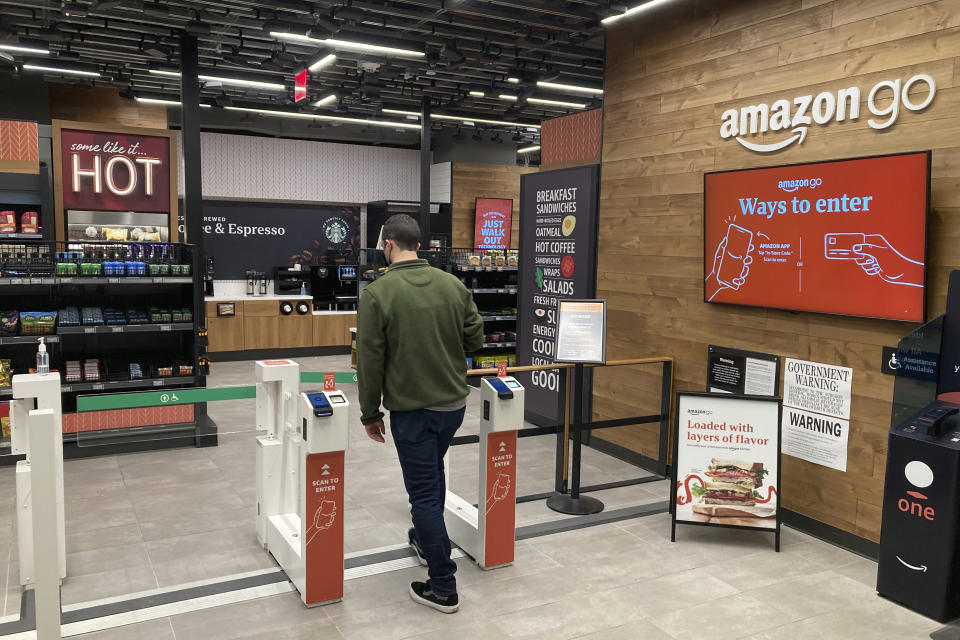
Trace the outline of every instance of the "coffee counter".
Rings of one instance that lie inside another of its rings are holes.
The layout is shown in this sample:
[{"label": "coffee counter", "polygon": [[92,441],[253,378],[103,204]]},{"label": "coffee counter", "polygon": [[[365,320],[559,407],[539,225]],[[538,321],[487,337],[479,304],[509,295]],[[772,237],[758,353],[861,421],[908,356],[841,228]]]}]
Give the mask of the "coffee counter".
[{"label": "coffee counter", "polygon": [[[206,297],[206,323],[209,339],[208,353],[297,349],[317,347],[348,347],[350,343],[350,328],[356,325],[356,312],[323,311],[284,315],[280,311],[280,303],[287,300],[293,304],[305,300],[312,303],[310,297],[296,296],[275,296]],[[223,315],[232,311],[232,315]]]}]

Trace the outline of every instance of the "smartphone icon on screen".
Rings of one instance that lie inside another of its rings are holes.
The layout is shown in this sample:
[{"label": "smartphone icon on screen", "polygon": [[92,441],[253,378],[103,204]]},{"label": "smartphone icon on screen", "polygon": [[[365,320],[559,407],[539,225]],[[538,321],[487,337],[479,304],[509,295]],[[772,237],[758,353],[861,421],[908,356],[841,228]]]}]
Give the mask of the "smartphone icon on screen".
[{"label": "smartphone icon on screen", "polygon": [[734,281],[740,278],[744,268],[744,264],[752,244],[752,232],[737,225],[730,224],[726,236],[726,243],[721,263],[717,270],[717,279],[722,285],[738,290],[740,285]]},{"label": "smartphone icon on screen", "polygon": [[866,243],[865,233],[830,233],[825,236],[825,256],[827,259],[840,260],[847,260],[856,259],[862,256],[854,252],[854,247],[858,245],[862,245]]}]

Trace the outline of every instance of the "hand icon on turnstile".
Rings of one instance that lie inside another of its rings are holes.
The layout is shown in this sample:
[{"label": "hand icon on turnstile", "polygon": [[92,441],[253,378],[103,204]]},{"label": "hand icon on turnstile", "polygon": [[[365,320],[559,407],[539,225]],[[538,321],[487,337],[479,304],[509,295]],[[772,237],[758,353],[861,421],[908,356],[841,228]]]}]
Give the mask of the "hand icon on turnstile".
[{"label": "hand icon on turnstile", "polygon": [[511,479],[509,475],[499,473],[491,492],[487,499],[484,512],[489,513],[493,506],[498,502],[502,501],[508,496],[511,483]]},{"label": "hand icon on turnstile", "polygon": [[306,532],[305,536],[306,542],[308,546],[319,532],[329,529],[335,523],[337,512],[337,506],[335,501],[331,500],[323,500],[314,515],[313,522]]}]

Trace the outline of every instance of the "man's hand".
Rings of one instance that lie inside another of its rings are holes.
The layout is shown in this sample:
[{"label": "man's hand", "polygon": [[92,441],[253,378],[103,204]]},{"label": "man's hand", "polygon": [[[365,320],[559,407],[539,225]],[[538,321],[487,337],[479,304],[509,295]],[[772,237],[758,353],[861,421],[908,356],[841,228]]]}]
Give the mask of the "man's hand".
[{"label": "man's hand", "polygon": [[380,443],[385,443],[384,433],[385,435],[385,426],[382,419],[365,426],[366,431],[369,438]]}]

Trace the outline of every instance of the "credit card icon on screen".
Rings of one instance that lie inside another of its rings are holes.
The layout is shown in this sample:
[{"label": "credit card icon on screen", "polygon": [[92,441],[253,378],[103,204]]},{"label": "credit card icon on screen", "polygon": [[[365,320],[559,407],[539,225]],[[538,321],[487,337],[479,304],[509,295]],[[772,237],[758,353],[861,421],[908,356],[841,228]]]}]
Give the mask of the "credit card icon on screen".
[{"label": "credit card icon on screen", "polygon": [[854,246],[866,244],[866,238],[864,233],[832,233],[825,236],[825,256],[827,259],[840,260],[847,260],[856,259],[861,256],[854,251]]}]

